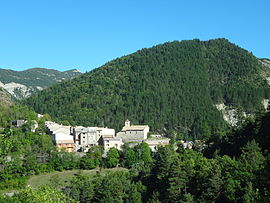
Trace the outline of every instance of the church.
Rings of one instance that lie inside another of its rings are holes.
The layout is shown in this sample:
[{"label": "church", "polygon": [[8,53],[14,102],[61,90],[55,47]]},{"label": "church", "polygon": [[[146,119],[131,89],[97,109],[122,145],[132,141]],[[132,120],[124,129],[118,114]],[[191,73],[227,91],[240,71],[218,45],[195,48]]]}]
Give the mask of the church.
[{"label": "church", "polygon": [[147,125],[131,125],[131,122],[128,120],[126,120],[125,123],[125,125],[120,132],[118,132],[116,137],[121,138],[122,138],[123,142],[130,142],[134,141],[135,142],[142,141],[147,139],[147,136],[149,132],[149,126]]}]

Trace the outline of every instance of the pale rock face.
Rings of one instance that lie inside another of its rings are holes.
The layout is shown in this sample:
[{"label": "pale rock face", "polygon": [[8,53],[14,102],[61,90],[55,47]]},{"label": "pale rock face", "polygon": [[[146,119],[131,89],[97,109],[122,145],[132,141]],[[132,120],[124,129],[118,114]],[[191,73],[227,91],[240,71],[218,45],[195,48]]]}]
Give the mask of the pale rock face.
[{"label": "pale rock face", "polygon": [[[231,125],[234,126],[236,126],[239,120],[239,116],[237,109],[232,108],[232,107],[227,106],[223,103],[219,103],[221,104],[215,104],[215,106],[218,110],[222,112],[223,116],[223,119]],[[264,99],[262,102],[262,104],[265,110],[267,110],[269,108],[270,104],[270,100],[268,99]],[[249,114],[245,112],[240,112],[244,118],[251,117],[255,116],[253,115],[255,114]]]},{"label": "pale rock face", "polygon": [[262,60],[259,60],[263,65],[270,68],[270,63]]},{"label": "pale rock face", "polygon": [[267,77],[265,78],[268,84],[270,85],[270,77]]},{"label": "pale rock face", "polygon": [[220,103],[222,104],[217,104],[215,105],[218,110],[220,111],[225,110],[226,107],[224,103]]},{"label": "pale rock face", "polygon": [[264,99],[263,102],[262,102],[265,109],[266,111],[268,109],[269,105],[269,99]]},{"label": "pale rock face", "polygon": [[268,61],[258,60],[262,63],[260,64],[263,64],[265,68],[265,70],[261,72],[261,76],[263,77],[263,80],[264,78],[269,85],[270,85],[270,74],[269,76],[270,63]]},{"label": "pale rock face", "polygon": [[[220,103],[222,104],[216,104],[215,106],[218,110],[222,112],[223,116],[223,119],[231,125],[234,126],[236,126],[238,121],[237,114],[237,110],[232,108],[227,107],[224,103]],[[246,115],[247,114],[243,113],[243,116],[246,117]]]},{"label": "pale rock face", "polygon": [[0,83],[0,87],[4,88],[7,91],[12,95],[15,97],[18,97],[16,93],[15,95],[15,91],[20,91],[20,93],[21,93],[23,97],[27,97],[31,95],[31,89],[24,85],[18,83],[10,82],[12,83],[3,84],[1,81]]}]

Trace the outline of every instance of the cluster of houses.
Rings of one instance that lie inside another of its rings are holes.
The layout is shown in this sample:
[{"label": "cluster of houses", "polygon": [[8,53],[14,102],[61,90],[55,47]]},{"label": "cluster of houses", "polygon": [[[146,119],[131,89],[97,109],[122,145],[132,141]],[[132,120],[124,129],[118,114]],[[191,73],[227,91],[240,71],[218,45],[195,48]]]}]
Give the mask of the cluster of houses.
[{"label": "cluster of houses", "polygon": [[116,148],[120,150],[123,144],[127,143],[131,145],[135,145],[141,142],[147,142],[152,151],[155,151],[157,145],[161,145],[163,146],[169,144],[170,139],[162,137],[159,135],[153,135],[148,138],[149,130],[149,125],[131,125],[131,121],[126,120],[124,126],[120,132],[116,133],[114,129],[101,127],[91,127],[75,126],[77,127],[59,125],[59,124],[49,121],[45,122],[47,133],[51,134],[54,142],[58,149],[64,149],[69,152],[87,152],[90,148],[94,146],[99,145],[103,146],[105,152],[112,148]]}]

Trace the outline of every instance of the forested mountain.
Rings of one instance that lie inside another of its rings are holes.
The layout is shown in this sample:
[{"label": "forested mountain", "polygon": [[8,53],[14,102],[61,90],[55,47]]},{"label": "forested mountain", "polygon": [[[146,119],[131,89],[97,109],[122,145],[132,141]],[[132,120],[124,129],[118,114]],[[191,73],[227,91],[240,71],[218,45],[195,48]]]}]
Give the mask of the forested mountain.
[{"label": "forested mountain", "polygon": [[54,84],[61,81],[73,78],[81,74],[78,70],[71,70],[63,72],[51,69],[39,68],[34,68],[21,71],[17,71],[2,69],[0,69],[0,87],[7,91],[13,96],[18,99],[24,98],[39,90],[41,90]]},{"label": "forested mountain", "polygon": [[127,118],[134,123],[149,124],[152,131],[167,132],[176,132],[182,136],[197,139],[202,135],[206,136],[220,129],[226,128],[227,124],[224,120],[221,112],[216,108],[216,104],[222,104],[239,110],[239,112],[252,113],[263,108],[262,101],[269,98],[270,93],[268,79],[270,74],[269,67],[250,53],[224,39],[201,41],[196,39],[184,41],[174,41],[138,51],[132,54],[119,58],[107,63],[103,66],[67,82],[62,82],[31,96],[25,103],[39,113],[48,113],[55,119],[61,121],[67,120],[73,125],[83,125],[92,126],[96,125],[114,127],[117,131],[123,126],[123,121]]}]

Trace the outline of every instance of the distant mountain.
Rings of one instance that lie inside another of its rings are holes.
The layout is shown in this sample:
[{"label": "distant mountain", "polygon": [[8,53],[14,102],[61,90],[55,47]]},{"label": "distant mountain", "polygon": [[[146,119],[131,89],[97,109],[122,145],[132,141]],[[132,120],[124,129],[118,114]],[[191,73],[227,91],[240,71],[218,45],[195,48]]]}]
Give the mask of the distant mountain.
[{"label": "distant mountain", "polygon": [[206,41],[194,40],[176,41],[141,50],[129,55],[119,58],[107,63],[103,66],[67,82],[62,82],[31,96],[25,103],[40,113],[48,113],[55,119],[68,121],[72,124],[93,126],[100,125],[113,127],[119,130],[127,118],[136,124],[149,124],[152,131],[165,132],[171,135],[175,134],[180,137],[197,139],[226,128],[227,121],[236,124],[238,117],[249,115],[268,106],[270,94],[269,84],[270,80],[270,70],[266,59],[260,60],[247,51],[224,39]]},{"label": "distant mountain", "polygon": [[81,74],[79,70],[71,70],[63,72],[51,69],[39,68],[33,68],[28,70],[20,71],[8,70],[4,69],[0,69],[0,87],[8,91],[11,95],[17,99],[25,98],[29,96],[36,91],[41,90],[50,86],[56,83],[64,80],[71,79]]}]

